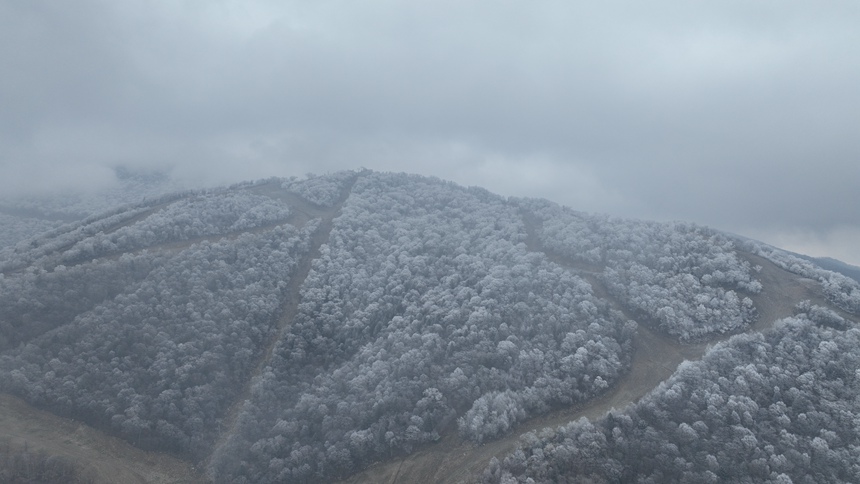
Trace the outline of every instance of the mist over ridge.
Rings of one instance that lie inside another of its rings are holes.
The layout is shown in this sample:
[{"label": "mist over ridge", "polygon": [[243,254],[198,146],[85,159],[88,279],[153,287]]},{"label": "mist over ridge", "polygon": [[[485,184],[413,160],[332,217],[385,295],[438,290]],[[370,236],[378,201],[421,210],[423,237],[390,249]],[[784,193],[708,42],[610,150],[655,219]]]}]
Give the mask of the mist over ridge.
[{"label": "mist over ridge", "polygon": [[[197,464],[206,478],[219,482],[308,482],[341,478],[368,479],[357,471],[380,472],[403,458],[422,479],[449,481],[454,474],[431,476],[442,469],[424,465],[414,450],[431,445],[443,452],[454,438],[510,450],[518,430],[570,408],[600,408],[609,397],[623,407],[651,391],[632,376],[657,364],[646,358],[667,358],[657,378],[691,378],[690,366],[672,376],[682,354],[721,374],[713,354],[772,333],[812,334],[838,345],[846,359],[818,377],[825,386],[838,377],[844,386],[835,394],[843,410],[854,413],[855,362],[852,346],[860,300],[858,282],[773,247],[689,223],[659,223],[578,212],[545,200],[498,196],[486,190],[422,176],[361,170],[301,178],[272,178],[230,186],[159,194],[51,230],[0,251],[0,384],[32,405],[84,422],[142,448],[166,452]],[[762,469],[741,467],[729,454],[713,463],[693,459],[683,472],[654,461],[634,472],[642,476],[689,472],[739,477]],[[475,465],[488,465],[487,481],[539,472],[501,454],[497,462],[452,460],[448,471],[481,474]],[[773,422],[809,445],[820,445],[792,416]],[[859,433],[845,428],[827,442],[835,452],[849,452]],[[798,478],[823,472],[815,463],[772,468],[774,473]],[[769,343],[768,358],[795,358],[784,344]],[[853,469],[831,459],[832,472],[815,478],[852,475]],[[660,403],[672,385],[656,385],[646,402]],[[753,363],[765,356],[738,349],[732,358]],[[721,391],[757,399],[748,387],[724,387]],[[568,471],[561,453],[541,465]],[[749,431],[768,442],[771,427],[749,427]],[[726,435],[715,432],[710,445],[719,446]],[[806,411],[831,412],[810,402]],[[760,447],[765,459],[775,451]]]},{"label": "mist over ridge", "polygon": [[186,187],[366,167],[380,171],[408,171],[483,187],[507,196],[543,197],[580,210],[651,220],[687,220],[749,236],[797,252],[860,264],[860,220],[857,213],[860,145],[852,127],[860,124],[860,61],[849,49],[859,42],[860,9],[848,0],[824,5],[768,0],[753,3],[731,0],[705,5],[663,0],[644,5],[627,0],[582,4],[551,0],[536,4],[481,0],[420,5],[400,0],[358,5],[342,0],[313,4],[299,1],[225,0],[216,3],[127,0],[121,4],[84,0],[79,4],[12,2],[0,6],[0,62],[11,75],[0,81],[0,193],[20,195],[112,186],[115,166],[168,171]]}]

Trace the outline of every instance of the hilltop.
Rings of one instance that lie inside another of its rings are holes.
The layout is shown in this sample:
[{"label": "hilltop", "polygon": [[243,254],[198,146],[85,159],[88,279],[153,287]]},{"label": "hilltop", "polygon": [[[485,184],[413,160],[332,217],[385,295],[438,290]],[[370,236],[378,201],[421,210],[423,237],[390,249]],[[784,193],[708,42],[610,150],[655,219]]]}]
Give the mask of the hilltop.
[{"label": "hilltop", "polygon": [[[860,296],[858,282],[775,248],[690,223],[657,223],[581,213],[545,200],[504,198],[482,189],[419,176],[359,171],[296,179],[268,179],[224,188],[165,194],[60,226],[0,251],[0,386],[20,410],[28,405],[133,445],[116,466],[138,449],[159,455],[201,479],[223,482],[417,481],[452,482],[481,479],[487,482],[640,479],[644,482],[746,478],[825,482],[860,478],[856,465],[841,456],[856,454],[860,440],[860,350],[856,325]],[[652,460],[631,467],[639,448],[658,445],[665,450]],[[567,423],[581,416],[592,418],[526,437],[516,449],[517,436],[528,430]],[[98,468],[84,452],[69,457],[85,469]],[[744,447],[727,450],[727,442],[744,437]],[[738,463],[742,451],[756,456],[753,463]],[[6,437],[36,443],[39,438],[20,434]]]}]

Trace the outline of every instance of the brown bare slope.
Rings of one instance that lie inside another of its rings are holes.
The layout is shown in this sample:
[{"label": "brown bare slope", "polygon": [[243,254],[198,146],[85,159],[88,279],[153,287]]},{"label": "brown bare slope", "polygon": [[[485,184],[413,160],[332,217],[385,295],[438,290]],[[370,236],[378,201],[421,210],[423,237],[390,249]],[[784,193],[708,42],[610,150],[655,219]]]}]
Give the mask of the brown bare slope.
[{"label": "brown bare slope", "polygon": [[169,484],[174,483],[201,483],[206,482],[192,464],[166,454],[143,451],[120,439],[107,435],[84,424],[35,409],[22,400],[8,395],[0,394],[0,441],[12,448],[27,448],[31,450],[65,458],[78,466],[82,473],[97,483],[126,483],[130,484],[145,483]]}]

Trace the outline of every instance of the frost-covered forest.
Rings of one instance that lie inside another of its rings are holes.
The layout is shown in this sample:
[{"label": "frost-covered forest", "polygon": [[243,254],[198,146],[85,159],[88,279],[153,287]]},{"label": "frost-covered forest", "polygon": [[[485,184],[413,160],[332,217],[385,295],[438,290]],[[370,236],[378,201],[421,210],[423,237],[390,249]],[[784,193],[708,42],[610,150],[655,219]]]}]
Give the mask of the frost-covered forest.
[{"label": "frost-covered forest", "polygon": [[[634,406],[594,423],[580,422],[529,439],[519,453],[494,463],[483,476],[488,482],[563,481],[568,474],[610,480],[625,476],[656,482],[690,479],[819,476],[808,470],[857,449],[852,404],[843,403],[858,390],[857,330],[848,315],[860,310],[860,290],[856,282],[776,249],[691,224],[646,222],[579,213],[543,200],[509,198],[427,177],[359,171],[295,179],[268,179],[226,188],[163,194],[63,225],[0,250],[0,388],[52,412],[79,419],[144,448],[173,452],[199,463],[216,482],[328,482],[454,434],[478,444],[506,436],[528,419],[562,408],[582,406],[616,387],[630,371],[637,332],[643,326],[680,345],[746,332],[761,317],[757,302],[766,292],[755,260],[765,260],[813,283],[838,312],[815,301],[797,301],[797,315],[766,334],[743,334],[716,346],[701,362],[687,364],[668,382]],[[832,466],[821,478],[836,480],[857,475],[855,468]],[[631,466],[626,459],[647,447],[661,449]],[[737,465],[741,450],[766,464]],[[796,455],[777,437],[788,431]],[[792,410],[770,411],[779,401]]]},{"label": "frost-covered forest", "polygon": [[280,342],[241,415],[239,428],[214,463],[227,482],[310,481],[317,476],[339,475],[381,458],[439,438],[439,432],[456,420],[460,433],[479,442],[505,433],[519,421],[557,405],[583,401],[610,386],[626,368],[633,325],[593,296],[588,283],[524,248],[525,233],[514,206],[482,190],[469,190],[432,180],[406,176],[372,175],[360,178],[336,222],[328,243],[303,286],[300,309],[287,335]]},{"label": "frost-covered forest", "polygon": [[0,253],[4,248],[13,246],[19,242],[38,235],[67,223],[84,219],[90,216],[123,206],[138,203],[142,200],[157,198],[182,189],[179,182],[173,180],[165,173],[118,166],[114,168],[114,183],[109,185],[87,191],[59,191],[25,196],[12,196],[6,193],[0,193],[0,240]]},{"label": "frost-covered forest", "polygon": [[749,263],[736,253],[732,239],[706,228],[683,223],[665,224],[586,215],[543,201],[531,201],[526,207],[543,222],[539,240],[546,249],[597,268],[611,293],[622,300],[624,305],[638,317],[652,321],[662,330],[685,341],[703,339],[714,334],[738,331],[756,320],[755,309],[749,296],[762,290]]},{"label": "frost-covered forest", "polygon": [[482,478],[487,483],[544,482],[633,482],[650,483],[673,482],[754,482],[791,483],[860,482],[860,349],[860,328],[840,330],[818,324],[822,318],[802,313],[779,323],[773,330],[762,334],[736,336],[712,349],[701,362],[683,364],[672,378],[659,386],[651,395],[622,411],[614,411],[594,423],[585,419],[524,437],[520,448],[501,461],[493,460]]}]

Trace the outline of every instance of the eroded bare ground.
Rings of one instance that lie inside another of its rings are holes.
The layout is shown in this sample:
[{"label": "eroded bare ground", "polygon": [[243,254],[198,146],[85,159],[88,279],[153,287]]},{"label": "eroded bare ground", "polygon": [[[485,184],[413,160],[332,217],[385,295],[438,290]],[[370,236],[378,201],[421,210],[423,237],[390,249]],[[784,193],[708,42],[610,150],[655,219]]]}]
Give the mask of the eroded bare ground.
[{"label": "eroded bare ground", "polygon": [[49,455],[61,456],[79,465],[82,474],[92,478],[94,482],[102,484],[125,483],[131,484],[144,483],[170,484],[175,483],[205,483],[191,463],[177,459],[167,454],[143,451],[118,438],[112,437],[78,422],[35,409],[16,397],[0,394],[0,440],[14,448],[27,448],[34,452],[41,451]]}]

